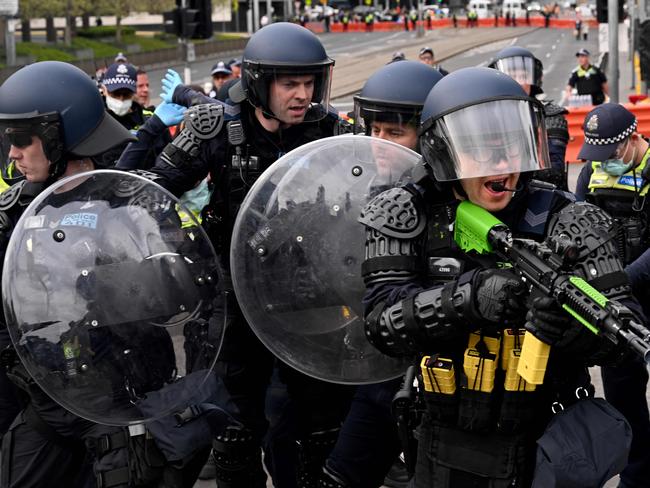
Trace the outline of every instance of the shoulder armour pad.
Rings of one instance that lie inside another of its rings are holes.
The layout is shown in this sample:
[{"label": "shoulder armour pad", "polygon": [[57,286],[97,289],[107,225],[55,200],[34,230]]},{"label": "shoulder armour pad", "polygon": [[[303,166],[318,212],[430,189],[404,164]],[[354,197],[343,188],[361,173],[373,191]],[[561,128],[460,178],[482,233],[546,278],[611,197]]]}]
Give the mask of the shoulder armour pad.
[{"label": "shoulder armour pad", "polygon": [[544,103],[545,117],[552,117],[554,116],[567,114],[570,112],[566,108],[555,104],[553,102],[548,101]]},{"label": "shoulder armour pad", "polygon": [[553,215],[549,229],[548,236],[561,236],[571,239],[578,249],[578,258],[572,265],[572,272],[583,278],[600,291],[610,298],[625,296],[629,293],[629,286],[619,254],[616,243],[616,227],[612,218],[600,207],[584,202],[576,202],[566,206],[560,211]]},{"label": "shoulder armour pad", "polygon": [[359,218],[359,222],[390,237],[409,239],[418,236],[424,229],[426,225],[426,219],[419,200],[415,194],[405,188],[401,187],[386,190],[371,200],[364,208]]},{"label": "shoulder armour pad", "polygon": [[10,187],[0,194],[0,211],[4,211],[9,209],[15,205],[19,200],[22,192],[28,180],[21,180]]},{"label": "shoulder armour pad", "polygon": [[210,103],[208,104],[202,104],[191,107],[185,112],[184,121],[189,132],[198,139],[203,140],[211,139],[219,133],[224,123],[224,109],[222,103]]}]

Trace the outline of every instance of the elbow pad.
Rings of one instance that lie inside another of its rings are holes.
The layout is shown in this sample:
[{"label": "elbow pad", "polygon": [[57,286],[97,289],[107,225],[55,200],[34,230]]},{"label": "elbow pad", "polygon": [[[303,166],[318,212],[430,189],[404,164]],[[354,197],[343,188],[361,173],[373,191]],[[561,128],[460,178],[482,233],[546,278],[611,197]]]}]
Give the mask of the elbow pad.
[{"label": "elbow pad", "polygon": [[366,317],[365,324],[366,336],[375,347],[384,353],[393,356],[419,352],[430,345],[453,339],[476,323],[477,314],[473,304],[472,279],[476,273],[472,271],[461,276],[459,280],[418,293],[392,306],[386,307],[383,303],[379,305]]}]

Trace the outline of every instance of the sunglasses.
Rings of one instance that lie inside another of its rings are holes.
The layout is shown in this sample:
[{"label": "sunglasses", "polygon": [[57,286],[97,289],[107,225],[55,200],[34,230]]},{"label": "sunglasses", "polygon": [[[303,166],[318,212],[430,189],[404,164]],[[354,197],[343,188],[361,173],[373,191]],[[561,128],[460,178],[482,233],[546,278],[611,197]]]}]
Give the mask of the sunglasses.
[{"label": "sunglasses", "polygon": [[31,145],[33,141],[32,137],[36,134],[31,131],[23,129],[11,128],[7,128],[4,134],[7,139],[14,147],[22,149]]}]

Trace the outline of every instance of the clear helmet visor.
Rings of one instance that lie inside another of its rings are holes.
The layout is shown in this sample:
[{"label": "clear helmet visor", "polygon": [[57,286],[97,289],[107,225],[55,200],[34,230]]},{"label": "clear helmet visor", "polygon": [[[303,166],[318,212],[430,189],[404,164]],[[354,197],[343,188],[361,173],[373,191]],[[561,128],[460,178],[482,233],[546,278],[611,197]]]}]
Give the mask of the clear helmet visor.
[{"label": "clear helmet visor", "polygon": [[321,120],[328,114],[331,86],[332,64],[310,67],[299,68],[293,67],[265,67],[258,70],[253,70],[253,89],[256,93],[256,97],[261,101],[262,108],[266,114],[286,124],[295,125],[304,122],[311,122]]},{"label": "clear helmet visor", "polygon": [[521,85],[535,85],[535,68],[533,58],[521,56],[514,56],[498,60],[495,63],[495,68],[511,77]]},{"label": "clear helmet visor", "polygon": [[448,114],[434,121],[431,126],[424,131],[420,139],[423,155],[432,168],[437,181],[448,181],[542,170],[550,167],[542,107],[539,103],[532,100],[513,99],[492,101],[470,106]]}]

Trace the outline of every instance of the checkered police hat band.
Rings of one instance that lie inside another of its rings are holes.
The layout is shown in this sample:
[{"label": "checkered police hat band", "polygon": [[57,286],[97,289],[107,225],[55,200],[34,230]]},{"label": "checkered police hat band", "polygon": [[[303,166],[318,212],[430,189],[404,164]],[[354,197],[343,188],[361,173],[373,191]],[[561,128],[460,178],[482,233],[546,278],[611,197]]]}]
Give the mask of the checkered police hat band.
[{"label": "checkered police hat band", "polygon": [[119,76],[117,77],[104,79],[103,82],[104,86],[105,85],[124,84],[133,86],[137,86],[135,81],[128,77],[123,76]]},{"label": "checkered police hat band", "polygon": [[632,125],[623,132],[613,137],[605,138],[593,138],[585,136],[585,143],[592,145],[606,145],[620,142],[624,140],[632,134],[636,130],[637,126],[637,121],[635,120]]}]

